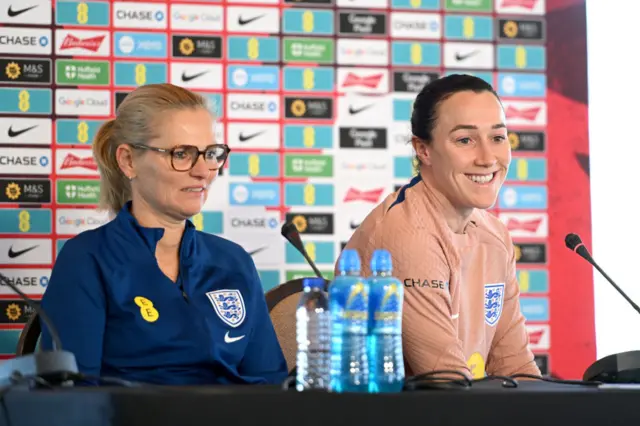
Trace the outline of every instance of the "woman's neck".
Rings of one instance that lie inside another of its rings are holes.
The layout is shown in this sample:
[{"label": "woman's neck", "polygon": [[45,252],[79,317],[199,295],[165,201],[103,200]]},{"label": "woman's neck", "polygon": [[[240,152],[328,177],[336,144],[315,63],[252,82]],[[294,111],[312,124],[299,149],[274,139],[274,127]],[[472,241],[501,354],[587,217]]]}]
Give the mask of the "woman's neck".
[{"label": "woman's neck", "polygon": [[185,220],[177,220],[165,215],[158,214],[150,205],[142,200],[134,199],[131,209],[131,213],[142,227],[151,228],[160,228],[164,229],[163,237],[158,241],[156,251],[164,254],[177,253],[181,242],[185,227]]},{"label": "woman's neck", "polygon": [[442,192],[437,187],[433,181],[434,180],[430,173],[421,173],[424,183],[432,196],[432,200],[439,211],[443,214],[445,222],[454,233],[459,234],[463,234],[470,221],[470,218],[474,210],[473,208],[456,208]]}]

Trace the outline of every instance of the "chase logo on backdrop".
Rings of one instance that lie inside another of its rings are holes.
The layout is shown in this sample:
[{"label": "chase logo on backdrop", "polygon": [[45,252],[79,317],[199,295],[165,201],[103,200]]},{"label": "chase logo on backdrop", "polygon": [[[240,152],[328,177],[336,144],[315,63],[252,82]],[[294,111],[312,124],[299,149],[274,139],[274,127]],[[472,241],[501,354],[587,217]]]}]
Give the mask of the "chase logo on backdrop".
[{"label": "chase logo on backdrop", "polygon": [[210,300],[216,313],[223,322],[233,327],[238,327],[244,320],[246,316],[246,311],[243,298],[239,290],[231,289],[226,289],[224,290],[220,290],[208,292],[207,296]]},{"label": "chase logo on backdrop", "polygon": [[490,326],[495,326],[500,318],[503,308],[505,284],[503,283],[497,283],[495,284],[485,284],[484,293],[484,300],[485,322]]}]

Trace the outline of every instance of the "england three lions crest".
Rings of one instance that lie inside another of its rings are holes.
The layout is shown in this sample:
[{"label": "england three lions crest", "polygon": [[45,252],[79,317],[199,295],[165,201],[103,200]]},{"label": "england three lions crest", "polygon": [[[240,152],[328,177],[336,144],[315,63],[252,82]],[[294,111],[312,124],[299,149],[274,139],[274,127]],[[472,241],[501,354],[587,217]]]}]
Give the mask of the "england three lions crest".
[{"label": "england three lions crest", "polygon": [[484,304],[485,322],[490,326],[495,326],[500,318],[503,309],[505,285],[504,283],[496,283],[494,284],[485,284],[484,291]]},{"label": "england three lions crest", "polygon": [[240,291],[227,289],[223,290],[220,290],[208,292],[207,295],[211,302],[215,311],[221,320],[232,327],[237,327],[243,322],[246,316],[246,311],[244,301]]}]

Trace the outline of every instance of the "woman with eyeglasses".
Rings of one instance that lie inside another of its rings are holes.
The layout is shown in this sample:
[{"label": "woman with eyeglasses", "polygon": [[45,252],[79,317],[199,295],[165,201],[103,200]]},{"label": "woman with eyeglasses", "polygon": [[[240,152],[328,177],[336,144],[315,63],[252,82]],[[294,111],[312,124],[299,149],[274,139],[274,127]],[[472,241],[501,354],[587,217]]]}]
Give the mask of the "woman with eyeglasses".
[{"label": "woman with eyeglasses", "polygon": [[[92,146],[101,177],[101,207],[116,216],[110,222],[95,229],[83,232],[66,242],[56,259],[47,290],[42,297],[42,306],[57,328],[64,349],[75,354],[80,372],[88,376],[114,377],[137,382],[174,385],[236,384],[270,384],[283,382],[287,374],[286,363],[270,319],[258,273],[250,255],[238,245],[220,237],[198,231],[189,219],[201,211],[213,181],[224,165],[230,152],[227,145],[215,143],[214,121],[204,98],[185,89],[168,84],[141,86],[128,95],[119,107],[115,118],[102,124]],[[51,334],[43,324],[42,347],[49,350],[52,345]]]}]

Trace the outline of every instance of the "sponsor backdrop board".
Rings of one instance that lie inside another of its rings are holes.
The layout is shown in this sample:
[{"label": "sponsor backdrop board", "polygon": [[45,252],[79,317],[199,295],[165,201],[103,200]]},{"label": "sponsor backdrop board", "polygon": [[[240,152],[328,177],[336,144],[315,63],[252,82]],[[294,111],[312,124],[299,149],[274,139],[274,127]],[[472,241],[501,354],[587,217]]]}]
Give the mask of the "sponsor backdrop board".
[{"label": "sponsor backdrop board", "polygon": [[[283,281],[311,274],[302,257],[278,233],[283,220],[292,220],[301,232],[310,255],[329,278],[343,244],[375,205],[413,177],[409,122],[414,96],[428,82],[451,73],[471,73],[491,82],[503,99],[513,151],[513,164],[493,212],[507,225],[516,243],[523,312],[527,318],[532,345],[546,373],[577,378],[595,355],[591,277],[572,274],[564,265],[563,234],[575,230],[590,242],[587,158],[584,5],[582,0],[237,0],[125,1],[7,0],[0,7],[0,269],[36,299],[45,291],[56,254],[68,238],[106,223],[109,217],[95,209],[99,191],[97,167],[90,146],[100,124],[111,117],[126,94],[141,85],[168,81],[205,95],[217,118],[216,136],[234,149],[225,169],[213,186],[203,212],[192,219],[198,229],[234,240],[252,254],[266,292]],[[4,286],[0,286],[2,322],[0,340],[14,339],[29,312]],[[2,344],[10,357],[13,343]]]}]

